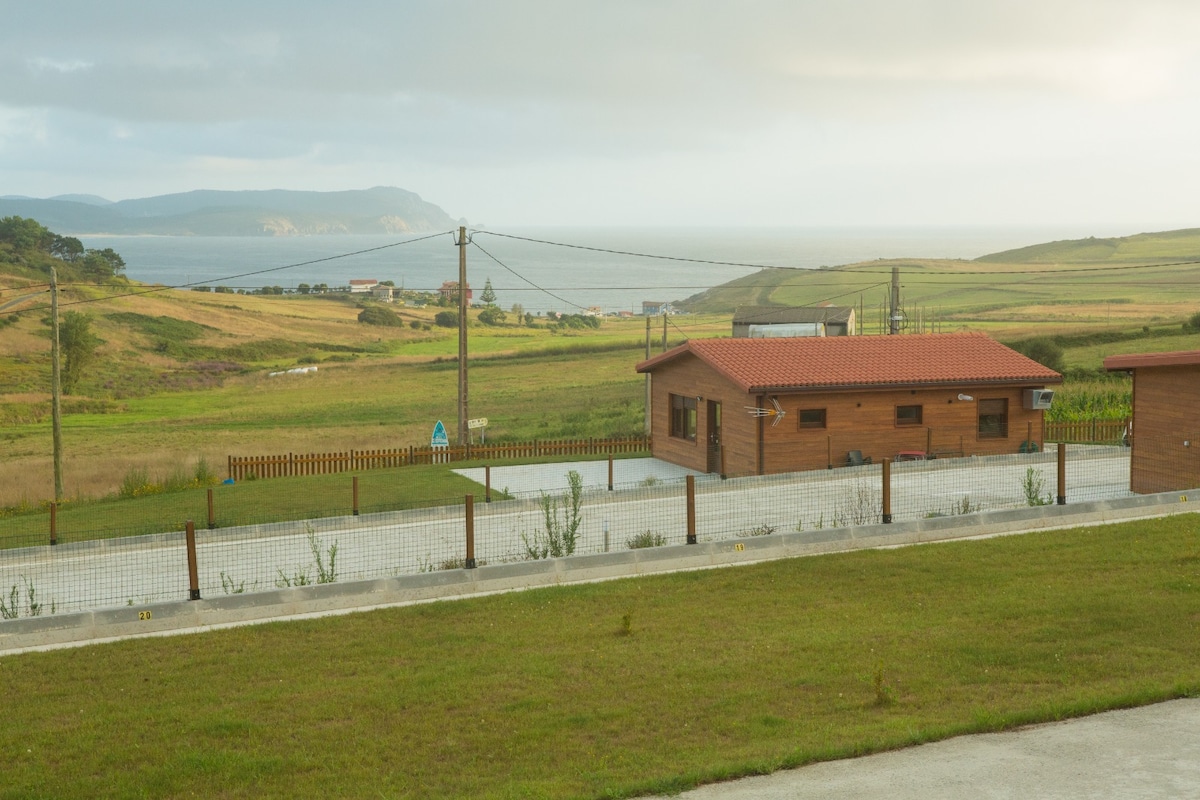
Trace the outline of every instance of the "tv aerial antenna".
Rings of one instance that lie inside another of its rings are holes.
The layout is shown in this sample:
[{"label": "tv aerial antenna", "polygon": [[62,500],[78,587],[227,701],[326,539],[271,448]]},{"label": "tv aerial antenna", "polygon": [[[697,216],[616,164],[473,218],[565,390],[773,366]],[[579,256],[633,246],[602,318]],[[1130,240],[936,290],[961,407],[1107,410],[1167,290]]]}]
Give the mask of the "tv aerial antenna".
[{"label": "tv aerial antenna", "polygon": [[761,418],[770,417],[774,418],[771,423],[772,427],[776,426],[782,420],[786,413],[782,408],[775,397],[769,397],[772,408],[748,407],[744,407],[752,417]]}]

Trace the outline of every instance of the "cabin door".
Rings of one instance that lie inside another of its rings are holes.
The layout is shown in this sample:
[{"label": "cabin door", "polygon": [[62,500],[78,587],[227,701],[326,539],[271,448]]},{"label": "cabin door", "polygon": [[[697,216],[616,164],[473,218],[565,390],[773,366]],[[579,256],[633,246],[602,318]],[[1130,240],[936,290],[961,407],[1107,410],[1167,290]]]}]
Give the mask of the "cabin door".
[{"label": "cabin door", "polygon": [[709,400],[707,404],[707,412],[706,416],[707,426],[706,438],[707,442],[707,473],[723,473],[723,460],[721,446],[721,406],[720,402]]}]

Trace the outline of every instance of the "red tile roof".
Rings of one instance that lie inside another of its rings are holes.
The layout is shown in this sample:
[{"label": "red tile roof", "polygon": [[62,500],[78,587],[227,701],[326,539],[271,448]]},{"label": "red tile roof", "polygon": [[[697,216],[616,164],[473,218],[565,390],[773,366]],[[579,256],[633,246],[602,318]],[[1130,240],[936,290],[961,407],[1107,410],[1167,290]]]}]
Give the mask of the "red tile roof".
[{"label": "red tile roof", "polygon": [[1113,371],[1134,369],[1142,367],[1187,366],[1200,365],[1200,350],[1153,353],[1114,355],[1104,359],[1103,364],[1106,370]]},{"label": "red tile roof", "polygon": [[823,388],[862,388],[880,386],[945,385],[992,383],[1060,383],[1061,375],[982,334],[929,334],[921,335],[819,337],[764,339],[702,339],[690,341],[637,365],[637,372],[652,372],[660,365],[689,355],[700,359],[748,393]]}]

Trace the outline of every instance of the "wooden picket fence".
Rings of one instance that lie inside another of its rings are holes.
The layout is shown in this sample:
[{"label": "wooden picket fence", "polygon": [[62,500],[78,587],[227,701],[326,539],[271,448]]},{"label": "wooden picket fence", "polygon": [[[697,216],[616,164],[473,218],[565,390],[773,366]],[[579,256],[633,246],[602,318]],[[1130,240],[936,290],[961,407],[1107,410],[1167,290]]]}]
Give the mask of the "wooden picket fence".
[{"label": "wooden picket fence", "polygon": [[446,448],[416,447],[299,454],[295,453],[265,456],[228,456],[227,477],[236,481],[250,479],[329,474],[378,468],[399,467],[417,464],[441,464],[473,460],[508,460],[524,458],[638,453],[650,451],[650,440],[647,436],[622,438],[594,438],[574,440],[540,440],[459,446]]},{"label": "wooden picket fence", "polygon": [[1078,421],[1046,421],[1044,437],[1047,442],[1105,444],[1121,444],[1127,428],[1128,420],[1094,419]]}]

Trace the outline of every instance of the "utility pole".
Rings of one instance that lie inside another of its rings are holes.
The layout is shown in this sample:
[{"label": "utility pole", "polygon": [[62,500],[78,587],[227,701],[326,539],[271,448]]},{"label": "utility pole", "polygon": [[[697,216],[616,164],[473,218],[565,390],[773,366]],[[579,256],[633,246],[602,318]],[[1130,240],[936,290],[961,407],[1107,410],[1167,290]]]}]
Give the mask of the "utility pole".
[{"label": "utility pole", "polygon": [[897,335],[900,331],[900,323],[902,319],[900,305],[900,296],[899,267],[892,267],[889,318],[889,335]]},{"label": "utility pole", "polygon": [[468,304],[467,297],[466,252],[467,240],[465,226],[460,226],[457,245],[459,249],[459,277],[458,288],[459,310],[458,371],[458,445],[465,446],[468,440],[468,415],[469,411],[468,396],[468,381],[467,312]]},{"label": "utility pole", "polygon": [[[651,377],[650,372],[646,372],[645,377],[644,425],[644,431],[647,436],[651,436]],[[649,360],[651,356],[651,318],[647,314],[646,319],[645,342],[645,360]]]},{"label": "utility pole", "polygon": [[668,319],[664,310],[663,317],[662,346],[662,350],[664,353],[667,349],[668,337]]},{"label": "utility pole", "polygon": [[52,431],[53,453],[53,470],[55,501],[60,503],[63,498],[61,421],[61,359],[59,329],[58,296],[56,269],[51,266],[52,346]]}]

